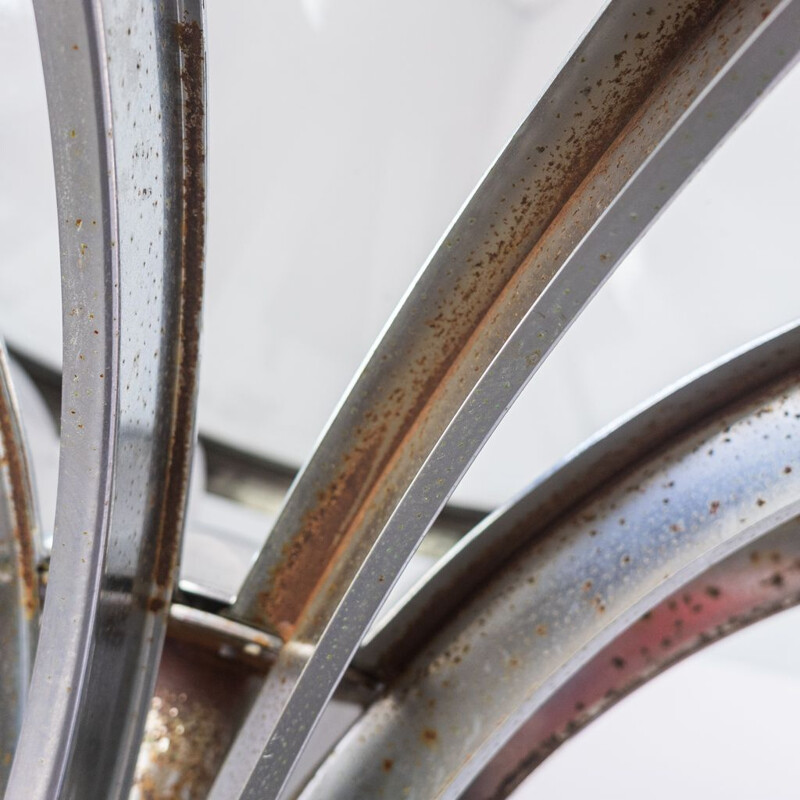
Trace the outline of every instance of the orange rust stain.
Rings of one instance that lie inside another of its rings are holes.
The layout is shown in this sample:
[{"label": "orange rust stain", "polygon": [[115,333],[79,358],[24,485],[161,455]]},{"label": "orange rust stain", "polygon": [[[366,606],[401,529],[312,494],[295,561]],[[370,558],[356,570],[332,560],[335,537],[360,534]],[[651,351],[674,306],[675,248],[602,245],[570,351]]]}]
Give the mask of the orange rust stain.
[{"label": "orange rust stain", "polygon": [[147,601],[147,610],[155,614],[159,612],[166,606],[166,602],[163,598],[150,596]]},{"label": "orange rust stain", "polygon": [[[204,48],[202,31],[197,21],[178,23],[176,33],[177,41],[183,60],[181,77],[184,94],[183,119],[184,148],[183,153],[181,284],[177,347],[174,365],[175,374],[168,456],[157,531],[155,539],[152,574],[155,584],[162,589],[170,590],[173,582],[189,476],[190,456],[194,431],[194,400],[196,391],[199,354],[200,323],[204,277],[203,270],[205,242],[205,129]],[[150,597],[146,607],[152,611],[161,611],[166,604],[158,597]]]},{"label": "orange rust stain", "polygon": [[423,743],[429,746],[432,746],[436,744],[438,740],[438,734],[436,730],[432,728],[426,728],[422,730],[421,738]]},{"label": "orange rust stain", "polygon": [[4,465],[10,486],[11,511],[14,517],[12,534],[16,545],[17,567],[22,595],[23,608],[27,619],[33,619],[39,608],[39,587],[35,569],[34,532],[34,524],[31,514],[31,491],[28,472],[18,445],[17,429],[9,399],[5,392],[0,389],[0,434],[5,452]]}]

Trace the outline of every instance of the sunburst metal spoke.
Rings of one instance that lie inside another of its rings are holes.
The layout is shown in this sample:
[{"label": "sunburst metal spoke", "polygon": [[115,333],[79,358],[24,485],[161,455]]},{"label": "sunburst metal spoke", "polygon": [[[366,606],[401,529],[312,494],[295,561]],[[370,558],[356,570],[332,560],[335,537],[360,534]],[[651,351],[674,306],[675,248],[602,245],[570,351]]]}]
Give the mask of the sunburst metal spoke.
[{"label": "sunburst metal spoke", "polygon": [[192,449],[204,242],[205,131],[204,122],[205,64],[201,9],[198,3],[89,1],[35,4],[49,108],[59,216],[64,338],[60,469],[51,570],[28,707],[6,797],[15,800],[73,798],[105,800],[127,796],[161,650],[177,562]]}]

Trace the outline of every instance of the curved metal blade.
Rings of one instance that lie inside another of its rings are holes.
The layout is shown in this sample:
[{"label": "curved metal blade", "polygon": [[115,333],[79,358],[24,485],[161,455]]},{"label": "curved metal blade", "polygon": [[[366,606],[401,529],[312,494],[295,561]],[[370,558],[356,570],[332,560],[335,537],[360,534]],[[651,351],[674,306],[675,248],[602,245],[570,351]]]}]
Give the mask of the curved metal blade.
[{"label": "curved metal blade", "polygon": [[162,645],[180,543],[194,432],[194,408],[203,271],[205,158],[204,47],[200,4],[99,0],[58,4],[41,1],[35,7],[48,97],[58,202],[64,333],[61,446],[57,512],[49,583],[30,697],[6,797],[14,800],[109,799],[127,796]]},{"label": "curved metal blade", "polygon": [[680,660],[745,627],[800,603],[800,524],[795,520],[772,533],[766,535],[684,586],[679,592],[662,601],[593,658],[548,699],[491,760],[462,796],[463,800],[500,800],[510,795],[518,785],[556,749],[623,698]]}]

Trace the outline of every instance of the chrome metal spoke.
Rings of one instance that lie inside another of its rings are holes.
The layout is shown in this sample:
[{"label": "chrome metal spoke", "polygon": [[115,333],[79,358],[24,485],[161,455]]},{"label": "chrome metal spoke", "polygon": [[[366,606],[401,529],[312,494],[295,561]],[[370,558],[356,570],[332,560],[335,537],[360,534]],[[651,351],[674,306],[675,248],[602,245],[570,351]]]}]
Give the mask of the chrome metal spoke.
[{"label": "chrome metal spoke", "polygon": [[[296,486],[232,613],[242,620],[267,625],[291,636],[233,747],[212,792],[212,798],[277,798],[316,721],[393,583],[449,495],[507,409],[575,317],[675,193],[771,85],[791,66],[800,48],[800,3],[790,0],[769,6],[753,3],[653,4],[653,15],[634,15],[640,6],[623,1],[610,4],[467,205],[379,342]],[[652,44],[635,50],[624,42],[651,33]]]},{"label": "chrome metal spoke", "polygon": [[29,463],[20,418],[12,388],[7,356],[4,346],[0,343],[0,609],[0,641],[2,645],[2,658],[0,662],[0,747],[5,755],[0,762],[0,791],[5,790],[10,770],[10,760],[15,752],[25,707],[38,634],[39,612],[39,582],[37,572],[37,556],[40,549],[40,527],[36,508]]},{"label": "chrome metal spoke", "polygon": [[205,65],[200,2],[131,4],[109,0],[54,4],[42,1],[35,4],[49,108],[56,178],[61,256],[64,343],[60,466],[56,522],[50,577],[30,697],[6,797],[11,799],[120,798],[127,794],[153,686],[176,569],[192,450],[204,241],[205,134],[204,119]]},{"label": "chrome metal spoke", "polygon": [[[403,651],[398,649],[409,622],[423,619],[422,603],[409,603],[410,615],[398,614],[386,627],[400,626],[384,653],[405,666],[384,695],[346,736],[303,793],[302,800],[385,797],[458,798],[530,718],[542,726],[547,704],[556,707],[588,675],[593,683],[614,658],[624,688],[677,655],[698,646],[718,624],[731,623],[730,613],[756,615],[796,600],[798,579],[791,573],[792,590],[784,595],[768,585],[787,581],[776,563],[757,567],[737,597],[733,587],[750,555],[735,558],[714,572],[708,572],[743,547],[786,525],[775,541],[796,538],[800,508],[800,465],[796,443],[800,430],[799,328],[795,328],[707,375],[649,409],[586,450],[476,532],[457,555],[435,575],[424,595],[435,620],[443,603],[450,618]],[[672,627],[658,638],[659,650],[628,664],[626,644],[654,634],[632,624],[656,607],[670,611],[673,593],[696,595],[680,604],[687,619],[685,640]],[[473,578],[470,570],[490,552],[488,574]],[[702,591],[684,589],[705,572],[721,583],[701,581]],[[790,548],[784,568],[794,569]],[[526,740],[533,750],[542,739]]]}]

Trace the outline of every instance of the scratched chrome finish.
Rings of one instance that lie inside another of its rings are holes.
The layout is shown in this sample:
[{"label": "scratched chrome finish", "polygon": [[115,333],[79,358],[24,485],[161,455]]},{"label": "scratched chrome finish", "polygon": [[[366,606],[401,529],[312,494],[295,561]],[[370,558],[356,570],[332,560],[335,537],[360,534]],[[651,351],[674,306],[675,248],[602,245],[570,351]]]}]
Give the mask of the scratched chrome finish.
[{"label": "scratched chrome finish", "polygon": [[[518,503],[527,513],[512,508],[494,517],[482,534],[507,547],[502,567],[463,597],[461,606],[405,666],[384,695],[351,730],[302,795],[303,800],[388,797],[457,798],[512,736],[581,669],[641,616],[736,551],[795,518],[800,511],[800,372],[795,349],[786,359],[794,363],[785,376],[744,397],[737,393],[706,422],[696,418],[666,444],[635,459],[599,488],[554,519],[540,525],[536,504],[523,497]],[[689,615],[710,610],[730,592],[710,583],[688,606]],[[624,442],[625,425],[614,437]],[[581,457],[590,464],[593,454],[589,451]],[[503,535],[492,537],[492,526]]]},{"label": "scratched chrome finish", "polygon": [[731,556],[654,607],[585,665],[542,705],[486,767],[462,796],[465,800],[499,800],[509,796],[522,781],[558,747],[628,694],[680,660],[753,623],[800,603],[800,524],[795,519]]},{"label": "scratched chrome finish", "polygon": [[35,8],[48,99],[58,201],[64,335],[61,440],[57,512],[49,582],[28,706],[6,796],[12,800],[107,799],[126,797],[161,652],[181,533],[193,435],[204,225],[204,62],[200,6],[149,2],[133,4],[117,0],[53,3],[40,1]]},{"label": "scratched chrome finish", "polygon": [[0,342],[0,608],[0,644],[2,651],[0,668],[0,791],[5,789],[23,717],[38,633],[39,609],[39,584],[36,566],[41,536],[24,436],[12,387],[8,361],[4,346]]},{"label": "scratched chrome finish", "polygon": [[[603,155],[571,199],[570,212],[555,219],[529,259],[538,267],[522,273],[518,283],[499,300],[513,305],[525,296],[525,307],[517,309],[519,322],[505,340],[501,323],[493,333],[497,354],[485,368],[467,358],[460,366],[472,375],[470,392],[455,414],[443,401],[430,410],[414,436],[443,414],[447,426],[431,450],[421,447],[423,463],[415,467],[404,494],[384,507],[389,519],[366,557],[345,543],[272,670],[215,783],[211,798],[278,798],[320,714],[392,585],[439,510],[507,409],[567,327],[666,204],[734,126],[793,63],[800,48],[800,1],[784,0],[769,13],[758,3],[725,5],[694,38],[641,105],[636,116]],[[619,63],[622,56],[614,51],[622,25],[615,16],[626,4],[614,3],[600,19],[561,73],[583,75],[583,62],[602,50],[606,59]],[[253,590],[263,589],[257,576],[246,585],[245,603],[233,612],[252,613]],[[508,151],[519,155],[532,152],[523,134],[516,137]],[[452,364],[446,385],[459,394],[459,364]],[[553,118],[555,97],[546,98],[548,118]],[[309,659],[302,642],[310,640],[316,649]],[[455,226],[471,226],[468,209]],[[521,290],[526,277],[534,284],[532,295]],[[562,84],[557,96],[573,98]],[[472,338],[476,350],[489,346]],[[404,319],[401,309],[392,326]],[[346,400],[341,413],[349,413]]]}]

